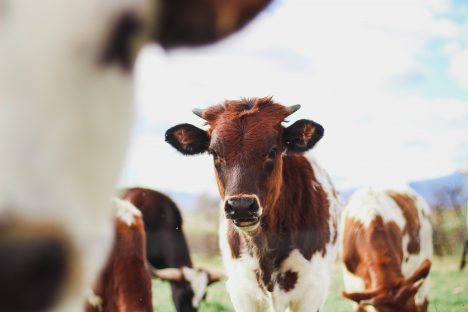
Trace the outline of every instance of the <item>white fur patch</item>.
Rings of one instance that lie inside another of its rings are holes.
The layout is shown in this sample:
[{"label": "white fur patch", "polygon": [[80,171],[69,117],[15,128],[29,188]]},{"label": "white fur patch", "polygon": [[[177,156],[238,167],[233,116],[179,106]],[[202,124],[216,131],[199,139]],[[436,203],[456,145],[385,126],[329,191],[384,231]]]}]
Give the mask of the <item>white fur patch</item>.
[{"label": "white fur patch", "polygon": [[343,220],[346,217],[356,219],[366,226],[368,226],[374,221],[377,216],[381,216],[384,222],[394,221],[402,230],[406,223],[405,219],[401,210],[392,198],[387,194],[385,189],[379,189],[368,187],[367,188],[363,188],[355,192],[350,198],[342,217]]},{"label": "white fur patch", "polygon": [[[332,253],[331,257],[336,259],[338,251],[338,247],[341,236],[340,225],[339,227],[340,217],[343,210],[343,206],[339,198],[334,194],[338,195],[333,191],[335,190],[330,177],[326,171],[320,166],[314,158],[309,158],[317,181],[321,186],[327,197],[329,204],[329,212],[330,216],[329,220],[330,236],[330,240],[331,242],[329,248],[327,246],[327,251]],[[331,240],[336,237],[336,241],[334,244]]]},{"label": "white fur patch", "polygon": [[226,287],[234,307],[236,311],[250,312],[263,311],[268,311],[268,299],[265,293],[259,288],[254,271],[258,268],[258,262],[244,250],[241,251],[242,257],[238,259],[232,259],[231,252],[227,239],[227,224],[229,222],[224,216],[223,208],[221,210],[220,219],[219,238],[221,253],[228,278],[226,282]]},{"label": "white fur patch", "polygon": [[182,270],[185,279],[189,282],[194,293],[192,300],[192,304],[195,308],[199,307],[207,291],[209,280],[208,273],[202,270],[185,267],[183,267]]},{"label": "white fur patch", "polygon": [[92,289],[87,289],[86,291],[86,295],[88,303],[92,306],[96,308],[98,311],[102,311],[103,309],[103,305],[102,307],[103,302],[102,298],[100,296],[96,295]]},{"label": "white fur patch", "polygon": [[129,226],[132,226],[135,222],[136,217],[140,217],[143,215],[142,214],[133,204],[128,201],[117,198],[112,199],[115,210],[117,220],[118,219]]},{"label": "white fur patch", "polygon": [[365,285],[364,281],[360,277],[355,275],[347,270],[345,265],[343,265],[343,276],[345,289],[349,292],[360,292],[365,290]]},{"label": "white fur patch", "polygon": [[324,257],[320,252],[315,253],[310,260],[305,259],[299,251],[295,248],[281,266],[281,271],[285,272],[289,270],[298,273],[298,279],[294,288],[288,292],[282,291],[278,285],[274,288],[273,295],[273,299],[274,311],[283,311],[287,308],[291,308],[295,311],[316,311],[322,308],[327,298],[331,281],[331,273],[335,259],[332,252]]}]

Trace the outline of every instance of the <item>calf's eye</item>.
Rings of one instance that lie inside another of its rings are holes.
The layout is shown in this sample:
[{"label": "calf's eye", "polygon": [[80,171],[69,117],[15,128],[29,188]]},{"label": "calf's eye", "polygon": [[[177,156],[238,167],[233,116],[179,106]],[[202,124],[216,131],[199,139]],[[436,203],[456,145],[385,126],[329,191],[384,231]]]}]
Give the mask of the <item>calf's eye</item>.
[{"label": "calf's eye", "polygon": [[269,159],[273,159],[277,156],[278,150],[276,147],[274,148],[272,148],[269,153],[268,156]]}]

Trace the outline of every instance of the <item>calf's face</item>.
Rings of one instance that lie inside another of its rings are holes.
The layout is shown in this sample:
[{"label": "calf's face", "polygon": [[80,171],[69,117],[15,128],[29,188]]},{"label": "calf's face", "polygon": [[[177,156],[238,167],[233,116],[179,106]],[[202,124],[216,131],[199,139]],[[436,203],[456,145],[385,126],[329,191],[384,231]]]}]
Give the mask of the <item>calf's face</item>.
[{"label": "calf's face", "polygon": [[219,272],[187,267],[183,267],[181,268],[151,269],[153,276],[162,280],[173,282],[185,283],[188,287],[185,289],[177,288],[172,290],[178,292],[175,296],[183,296],[184,299],[177,302],[185,306],[178,308],[193,311],[199,308],[203,300],[205,299],[209,285],[218,281],[223,278],[223,274]]},{"label": "calf's face", "polygon": [[431,264],[430,260],[426,259],[420,265],[413,274],[393,287],[389,287],[361,292],[350,293],[342,292],[343,296],[358,303],[358,311],[366,311],[365,306],[373,306],[377,312],[398,312],[402,311],[409,312],[426,312],[427,306],[424,302],[421,306],[417,306],[415,300],[415,296],[419,289],[422,285],[423,281],[428,275],[430,271]]},{"label": "calf's face", "polygon": [[205,119],[210,127],[207,132],[189,124],[178,125],[166,131],[166,141],[182,153],[188,155],[206,152],[212,155],[219,192],[224,202],[224,210],[226,218],[232,220],[233,224],[243,230],[248,232],[256,229],[260,223],[261,218],[264,211],[274,206],[279,197],[282,184],[282,177],[283,155],[289,152],[303,152],[313,147],[323,136],[323,127],[310,120],[300,120],[286,128],[281,125],[284,119],[298,109],[299,105],[287,107],[274,103],[270,97],[250,100],[228,101],[223,105],[211,107],[203,111],[195,110],[195,113]]}]

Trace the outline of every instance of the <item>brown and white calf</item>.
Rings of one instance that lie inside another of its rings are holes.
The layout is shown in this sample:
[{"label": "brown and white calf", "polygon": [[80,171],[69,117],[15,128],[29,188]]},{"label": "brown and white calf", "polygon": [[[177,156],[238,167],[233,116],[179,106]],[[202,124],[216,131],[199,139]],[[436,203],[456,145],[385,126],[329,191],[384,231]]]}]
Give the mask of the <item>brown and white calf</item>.
[{"label": "brown and white calf", "polygon": [[92,284],[105,261],[112,242],[112,214],[106,205],[116,186],[130,131],[133,111],[132,68],[139,50],[147,43],[154,42],[166,48],[184,45],[198,45],[213,42],[241,28],[267,5],[271,0],[84,0],[74,1],[52,0],[0,0],[0,260],[0,310],[18,312],[51,310],[81,312],[86,288]]},{"label": "brown and white calf", "polygon": [[353,194],[342,216],[343,237],[342,244],[342,252],[344,283],[346,291],[342,295],[354,301],[355,308],[358,312],[376,310],[382,312],[420,312],[427,311],[428,282],[427,277],[430,271],[432,252],[432,229],[429,219],[429,208],[422,198],[409,189],[405,189],[397,191],[372,188],[364,188]]},{"label": "brown and white calf", "polygon": [[316,162],[307,160],[303,153],[311,148],[322,138],[324,130],[320,124],[310,120],[300,120],[287,127],[282,125],[286,118],[298,109],[299,105],[287,107],[276,103],[269,97],[234,101],[226,101],[222,104],[193,112],[207,121],[210,128],[206,131],[189,124],[178,125],[166,131],[166,141],[183,154],[191,155],[208,151],[213,157],[219,192],[223,201],[220,231],[220,246],[228,277],[227,288],[236,311],[264,311],[270,308],[277,312],[289,308],[293,311],[318,311],[325,302],[330,284],[330,274],[337,254],[338,220],[340,205],[337,195],[327,174]]},{"label": "brown and white calf", "polygon": [[217,272],[193,268],[189,248],[184,233],[182,216],[176,204],[167,196],[154,190],[143,188],[131,188],[123,191],[122,198],[130,202],[142,212],[146,235],[146,250],[148,262],[155,268],[154,273],[156,277],[170,282],[174,304],[178,312],[196,312],[207,293],[208,285],[219,280],[222,276]]},{"label": "brown and white calf", "polygon": [[146,260],[146,239],[143,220],[141,212],[129,202],[114,198],[113,203],[115,211],[115,236],[110,256],[105,266],[101,272],[93,291],[89,291],[85,312],[152,312],[151,279]]}]

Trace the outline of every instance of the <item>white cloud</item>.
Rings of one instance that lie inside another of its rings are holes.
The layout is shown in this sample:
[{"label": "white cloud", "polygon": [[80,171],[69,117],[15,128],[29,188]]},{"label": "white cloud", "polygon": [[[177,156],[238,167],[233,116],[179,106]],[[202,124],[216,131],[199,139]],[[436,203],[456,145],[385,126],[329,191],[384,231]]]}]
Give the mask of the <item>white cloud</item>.
[{"label": "white cloud", "polygon": [[444,54],[445,54],[448,56],[452,56],[457,54],[461,52],[462,49],[459,43],[455,41],[452,41],[444,45],[443,50]]},{"label": "white cloud", "polygon": [[[306,118],[317,120],[326,127],[326,136],[314,153],[333,175],[338,177],[342,187],[384,180],[404,181],[443,174],[456,168],[455,157],[460,157],[460,145],[466,142],[467,125],[461,118],[466,117],[468,104],[449,99],[430,99],[413,96],[402,97],[390,93],[386,87],[390,80],[417,67],[416,60],[430,38],[444,38],[456,42],[461,32],[451,21],[434,16],[449,9],[448,1],[432,0],[425,2],[417,0],[355,0],[302,0],[284,2],[274,12],[265,13],[242,32],[214,46],[196,50],[182,50],[167,54],[153,46],[145,49],[138,61],[136,73],[136,93],[139,121],[123,182],[131,184],[147,184],[162,189],[194,192],[203,191],[216,192],[209,156],[182,157],[163,141],[163,128],[185,121],[200,126],[203,122],[191,113],[192,107],[205,107],[229,98],[274,95],[276,100],[287,105],[299,103],[304,106],[291,119]],[[158,126],[150,131],[145,128],[149,124]],[[446,47],[447,52],[456,53],[454,47]],[[459,70],[455,70],[453,75],[466,76]],[[462,59],[456,67],[467,66]]]},{"label": "white cloud", "polygon": [[432,11],[430,12],[438,13],[438,14],[447,12],[450,8],[451,4],[451,2],[447,0],[426,0],[425,3],[427,7]]},{"label": "white cloud", "polygon": [[172,147],[165,143],[163,137],[158,135],[154,136],[142,136],[134,139],[127,157],[127,163],[121,181],[121,186],[143,186],[165,191],[168,190],[195,193],[207,192],[215,194],[215,181],[210,159],[207,155],[197,156],[184,156],[175,151]]},{"label": "white cloud", "polygon": [[[368,113],[366,122],[358,123],[351,121],[342,125],[334,124],[335,137],[325,137],[322,145],[318,146],[316,153],[332,174],[342,177],[340,186],[345,187],[356,185],[379,183],[383,181],[391,183],[397,183],[447,174],[454,170],[457,155],[460,156],[459,145],[468,144],[468,103],[456,100],[426,99],[419,97],[394,97],[375,104],[374,109],[365,109]],[[468,162],[468,150],[464,152],[461,156]]]},{"label": "white cloud", "polygon": [[460,87],[468,89],[468,49],[467,49],[455,54],[452,59],[450,65],[450,73],[454,78]]}]

